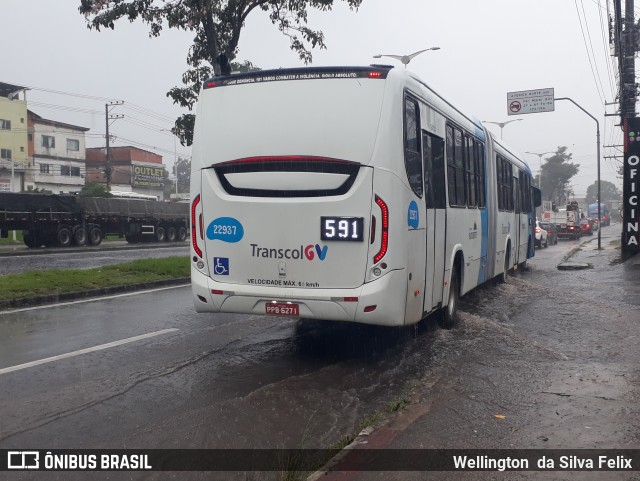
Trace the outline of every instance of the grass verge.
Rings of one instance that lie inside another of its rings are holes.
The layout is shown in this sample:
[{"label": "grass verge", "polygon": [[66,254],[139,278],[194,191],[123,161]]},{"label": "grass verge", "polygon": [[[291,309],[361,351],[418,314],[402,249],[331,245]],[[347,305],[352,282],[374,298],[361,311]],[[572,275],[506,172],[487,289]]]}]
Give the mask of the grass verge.
[{"label": "grass verge", "polygon": [[95,289],[116,286],[137,284],[184,277],[190,277],[190,265],[188,256],[176,256],[157,259],[146,259],[92,269],[55,269],[0,276],[0,300],[10,300],[29,297]]},{"label": "grass verge", "polygon": [[8,231],[8,237],[6,238],[0,238],[0,246],[7,245],[23,245],[23,239],[22,230],[17,230],[19,231],[15,231],[16,236],[16,240],[14,241],[13,239],[14,231]]}]

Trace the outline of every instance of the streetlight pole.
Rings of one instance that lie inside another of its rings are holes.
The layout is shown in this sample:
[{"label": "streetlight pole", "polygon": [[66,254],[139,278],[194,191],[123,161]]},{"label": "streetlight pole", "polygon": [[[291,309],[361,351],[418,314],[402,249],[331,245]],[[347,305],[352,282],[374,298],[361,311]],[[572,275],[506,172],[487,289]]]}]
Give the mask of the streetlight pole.
[{"label": "streetlight pole", "polygon": [[540,165],[538,184],[538,188],[541,188],[541,168],[542,156],[547,154],[550,153],[554,153],[550,151],[548,152],[540,153],[530,152],[528,151],[524,153],[528,154],[537,155],[539,158],[539,167]]},{"label": "streetlight pole", "polygon": [[427,51],[438,50],[441,48],[439,47],[432,47],[422,50],[418,51],[408,55],[379,54],[372,57],[375,58],[390,57],[401,61],[406,68],[412,59],[422,53]]},{"label": "streetlight pole", "polygon": [[598,187],[597,189],[598,219],[599,225],[598,232],[598,250],[602,250],[601,243],[601,227],[602,229],[601,220],[601,185],[600,156],[600,128],[598,119],[591,114],[572,99],[567,97],[562,98],[555,98],[554,101],[563,100],[568,100],[590,117],[596,122],[596,136],[597,158],[597,183]]},{"label": "streetlight pole", "polygon": [[501,141],[503,137],[503,129],[508,123],[524,120],[522,119],[514,119],[516,120],[511,120],[503,122],[483,121],[481,122],[485,123],[489,123],[494,124],[499,126],[501,130]]},{"label": "streetlight pole", "polygon": [[169,132],[173,135],[174,147],[174,170],[176,178],[175,179],[175,190],[176,196],[178,193],[178,181],[177,160],[177,151],[176,136],[174,132],[172,130],[168,129],[161,129],[161,131],[168,132]]}]

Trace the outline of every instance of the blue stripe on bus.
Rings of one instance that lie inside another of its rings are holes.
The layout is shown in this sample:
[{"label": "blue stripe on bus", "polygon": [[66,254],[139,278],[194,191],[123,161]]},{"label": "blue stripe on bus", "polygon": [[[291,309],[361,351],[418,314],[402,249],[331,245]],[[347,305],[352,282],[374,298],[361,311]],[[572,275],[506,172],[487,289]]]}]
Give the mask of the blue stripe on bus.
[{"label": "blue stripe on bus", "polygon": [[487,247],[488,243],[488,211],[487,207],[482,209],[479,209],[481,218],[480,224],[481,234],[481,252],[480,267],[478,277],[478,284],[484,283],[487,279],[488,267]]}]

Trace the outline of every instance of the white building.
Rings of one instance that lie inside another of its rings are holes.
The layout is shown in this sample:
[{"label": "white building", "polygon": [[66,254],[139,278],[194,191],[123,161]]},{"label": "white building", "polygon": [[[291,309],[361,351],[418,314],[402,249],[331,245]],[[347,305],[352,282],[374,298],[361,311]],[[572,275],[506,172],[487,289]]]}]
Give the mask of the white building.
[{"label": "white building", "polygon": [[45,119],[29,110],[28,115],[29,135],[28,133],[29,155],[28,173],[25,177],[24,188],[28,190],[37,188],[46,190],[56,194],[62,193],[79,192],[85,184],[86,163],[85,152],[85,133],[90,129],[82,127],[51,120]]}]

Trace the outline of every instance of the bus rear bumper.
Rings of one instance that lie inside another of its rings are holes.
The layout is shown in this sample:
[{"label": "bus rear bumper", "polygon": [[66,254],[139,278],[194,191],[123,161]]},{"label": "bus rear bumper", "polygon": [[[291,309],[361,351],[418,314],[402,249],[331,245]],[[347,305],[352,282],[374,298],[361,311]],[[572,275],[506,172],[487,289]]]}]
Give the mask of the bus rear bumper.
[{"label": "bus rear bumper", "polygon": [[241,313],[257,315],[267,315],[267,305],[275,302],[290,305],[297,305],[298,314],[293,317],[354,322],[377,325],[395,326],[404,325],[407,281],[404,269],[391,271],[378,279],[353,289],[294,288],[284,287],[254,286],[220,283],[192,268],[191,276],[193,299],[196,312],[227,313]]}]

